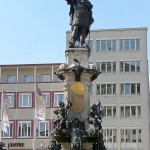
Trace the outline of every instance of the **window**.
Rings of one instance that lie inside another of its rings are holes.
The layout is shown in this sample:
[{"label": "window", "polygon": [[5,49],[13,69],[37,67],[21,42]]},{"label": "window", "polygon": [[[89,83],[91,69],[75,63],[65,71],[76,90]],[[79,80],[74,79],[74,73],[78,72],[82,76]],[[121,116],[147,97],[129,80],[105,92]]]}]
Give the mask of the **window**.
[{"label": "window", "polygon": [[51,80],[51,75],[49,74],[45,74],[43,75],[42,76],[42,82],[50,82]]},{"label": "window", "polygon": [[102,129],[103,137],[105,143],[116,143],[117,141],[117,129]]},{"label": "window", "polygon": [[46,106],[49,107],[50,105],[50,93],[43,93],[43,96],[46,103]]},{"label": "window", "polygon": [[27,138],[31,136],[31,122],[29,121],[19,121],[18,124],[18,137],[21,138]]},{"label": "window", "polygon": [[19,93],[19,107],[32,107],[32,93]]},{"label": "window", "polygon": [[53,107],[58,107],[60,102],[63,102],[64,100],[64,93],[63,92],[61,93],[54,93],[54,102]]},{"label": "window", "polygon": [[39,121],[38,124],[38,128],[37,126],[36,133],[37,137],[49,137],[49,122],[47,121]]},{"label": "window", "polygon": [[7,77],[7,81],[8,83],[12,83],[16,82],[16,75],[8,75]]},{"label": "window", "polygon": [[15,95],[16,94],[10,93],[6,93],[8,99],[10,104],[10,107],[13,108],[14,107]]},{"label": "window", "polygon": [[2,131],[2,137],[5,138],[12,138],[13,136],[13,123],[11,122],[9,122],[9,127],[7,126],[5,130],[7,132]]},{"label": "window", "polygon": [[97,70],[99,70],[103,72],[104,73],[112,73],[116,72],[116,62],[114,61],[110,62],[96,62],[96,66]]},{"label": "window", "polygon": [[141,117],[141,106],[139,105],[132,105],[134,106],[130,105],[132,106],[120,106],[120,117],[123,118],[137,118]]},{"label": "window", "polygon": [[120,84],[120,89],[121,95],[139,95],[140,93],[140,83],[122,83],[124,84]]},{"label": "window", "polygon": [[110,84],[112,83],[108,84],[97,84],[96,87],[97,91],[97,95],[116,95],[116,84]]},{"label": "window", "polygon": [[110,117],[116,117],[116,106],[103,106],[104,110],[103,108],[104,117],[107,117],[105,118]]},{"label": "window", "polygon": [[140,72],[140,61],[121,61],[120,64],[120,72]]},{"label": "window", "polygon": [[113,40],[111,39],[109,40],[96,40],[96,51],[106,52],[111,51],[115,51],[116,49],[116,41],[114,38]]},{"label": "window", "polygon": [[121,129],[121,133],[120,131],[121,135],[121,143],[141,143],[141,129],[136,128],[134,129]]},{"label": "window", "polygon": [[24,75],[24,82],[33,82],[33,75]]},{"label": "window", "polygon": [[134,38],[136,39],[120,39],[120,50],[123,51],[133,51],[141,49],[140,48],[140,39],[136,38],[138,39]]}]

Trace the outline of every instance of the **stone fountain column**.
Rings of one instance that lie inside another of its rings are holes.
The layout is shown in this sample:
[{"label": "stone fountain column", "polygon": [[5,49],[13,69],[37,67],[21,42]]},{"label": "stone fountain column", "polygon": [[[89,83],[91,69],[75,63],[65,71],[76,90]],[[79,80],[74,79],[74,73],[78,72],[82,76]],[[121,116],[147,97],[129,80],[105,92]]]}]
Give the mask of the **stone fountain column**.
[{"label": "stone fountain column", "polygon": [[[100,143],[100,139],[102,142],[101,126],[100,103],[97,105],[95,104],[91,109],[90,104],[90,89],[92,81],[96,79],[100,73],[96,69],[93,65],[89,64],[89,59],[90,53],[89,49],[85,48],[69,48],[65,51],[66,59],[66,64],[61,64],[59,68],[55,74],[59,77],[58,78],[64,81],[64,87],[65,95],[64,102],[60,104],[60,108],[54,112],[58,116],[54,122],[54,130],[52,133],[52,137],[53,137],[50,148],[52,150],[60,150],[61,148],[65,150],[84,150],[88,149],[99,150],[104,150],[105,148],[103,142]],[[98,149],[100,147],[103,149]]]},{"label": "stone fountain column", "polygon": [[[94,66],[90,65],[89,64],[89,59],[90,53],[88,49],[86,48],[70,48],[65,51],[66,57],[66,64],[59,67],[61,68],[58,70],[65,78],[64,86],[65,92],[65,99],[69,100],[72,104],[72,106],[68,111],[68,120],[70,121],[74,118],[78,118],[79,120],[85,122],[86,124],[86,117],[88,116],[90,109],[90,89],[92,81],[91,82],[91,77],[97,72]],[[75,73],[78,72],[80,73]]]}]

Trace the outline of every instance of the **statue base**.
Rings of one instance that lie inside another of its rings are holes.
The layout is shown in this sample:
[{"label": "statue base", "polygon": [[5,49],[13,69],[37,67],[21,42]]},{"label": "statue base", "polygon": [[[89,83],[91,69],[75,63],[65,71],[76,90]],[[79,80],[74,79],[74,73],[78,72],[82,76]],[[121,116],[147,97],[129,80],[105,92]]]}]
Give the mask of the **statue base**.
[{"label": "statue base", "polygon": [[55,74],[57,75],[59,79],[64,80],[64,86],[65,98],[63,103],[61,103],[59,110],[54,112],[57,116],[53,123],[54,125],[54,129],[52,134],[52,138],[51,144],[49,149],[54,150],[60,150],[61,148],[65,150],[84,150],[88,149],[99,150],[106,150],[103,141],[103,137],[101,131],[101,122],[100,109],[101,103],[100,105],[100,101],[98,105],[94,104],[91,108],[90,105],[90,88],[93,80],[97,78],[100,73],[96,69],[94,65],[89,64],[89,59],[90,51],[86,48],[70,48],[65,51],[66,57],[66,64],[62,64],[59,68]]}]

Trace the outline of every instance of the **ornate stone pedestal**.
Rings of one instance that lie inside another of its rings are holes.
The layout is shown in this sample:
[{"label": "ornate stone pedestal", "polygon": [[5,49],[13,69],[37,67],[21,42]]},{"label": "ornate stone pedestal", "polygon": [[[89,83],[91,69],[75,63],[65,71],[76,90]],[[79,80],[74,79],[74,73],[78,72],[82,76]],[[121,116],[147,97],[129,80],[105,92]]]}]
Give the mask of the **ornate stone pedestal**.
[{"label": "ornate stone pedestal", "polygon": [[65,51],[66,57],[66,64],[62,64],[58,70],[55,74],[57,75],[59,79],[64,80],[64,84],[65,98],[64,103],[60,103],[60,108],[54,112],[57,116],[56,120],[54,120],[54,130],[52,134],[53,139],[51,144],[50,149],[60,149],[60,143],[62,149],[69,150],[71,149],[76,150],[89,149],[100,150],[104,150],[105,148],[101,131],[101,104],[95,104],[90,108],[90,87],[93,80],[97,78],[100,73],[96,69],[93,65],[89,65],[89,61],[90,51],[85,48],[70,48]]}]

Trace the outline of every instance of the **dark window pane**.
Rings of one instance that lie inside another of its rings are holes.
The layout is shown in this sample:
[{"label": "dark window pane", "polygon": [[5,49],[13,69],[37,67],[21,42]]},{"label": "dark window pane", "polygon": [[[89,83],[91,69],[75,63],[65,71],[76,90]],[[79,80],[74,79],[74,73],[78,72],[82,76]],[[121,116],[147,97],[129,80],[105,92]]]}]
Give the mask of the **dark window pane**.
[{"label": "dark window pane", "polygon": [[113,40],[113,44],[112,42],[113,46],[113,50],[116,50],[116,40]]},{"label": "dark window pane", "polygon": [[135,72],[135,62],[131,62],[131,72]]},{"label": "dark window pane", "polygon": [[110,51],[112,50],[111,45],[111,40],[108,40],[107,43],[107,50]]},{"label": "dark window pane", "polygon": [[97,88],[97,95],[100,95],[100,85],[98,83]]},{"label": "dark window pane", "polygon": [[138,83],[137,86],[137,94],[140,94],[140,83]]},{"label": "dark window pane", "polygon": [[107,62],[107,72],[111,72],[111,62]]},{"label": "dark window pane", "polygon": [[111,84],[107,84],[107,94],[111,94]]},{"label": "dark window pane", "polygon": [[102,40],[101,43],[101,51],[106,51],[106,40]]},{"label": "dark window pane", "polygon": [[131,107],[127,106],[125,108],[125,117],[130,117],[130,108]]},{"label": "dark window pane", "polygon": [[125,62],[125,72],[129,72],[130,66],[129,62]]},{"label": "dark window pane", "polygon": [[125,84],[125,94],[130,94],[130,84]]},{"label": "dark window pane", "polygon": [[120,87],[120,94],[124,94],[124,84],[121,84]]},{"label": "dark window pane", "polygon": [[111,106],[108,106],[107,109],[107,115],[108,117],[112,116]]},{"label": "dark window pane", "polygon": [[125,135],[124,130],[125,129],[121,129],[121,143],[125,142],[124,141],[124,133]]},{"label": "dark window pane", "polygon": [[100,51],[100,40],[96,40],[96,51]]},{"label": "dark window pane", "polygon": [[124,106],[121,106],[120,109],[120,117],[122,117],[123,119],[124,115]]},{"label": "dark window pane", "polygon": [[141,115],[141,106],[137,106],[137,117],[140,117]]},{"label": "dark window pane", "polygon": [[136,106],[131,106],[131,115],[132,117],[136,117]]},{"label": "dark window pane", "polygon": [[96,69],[99,70],[100,70],[100,62],[96,62]]},{"label": "dark window pane", "polygon": [[136,129],[132,129],[131,132],[132,138],[132,142],[135,143],[136,143]]},{"label": "dark window pane", "polygon": [[125,48],[125,50],[129,50],[129,40],[127,39],[128,40],[124,40]]},{"label": "dark window pane", "polygon": [[136,39],[136,49],[139,50],[140,48],[140,39]]},{"label": "dark window pane", "polygon": [[113,117],[116,117],[116,106],[113,106]]},{"label": "dark window pane", "polygon": [[102,72],[106,72],[106,62],[102,62],[101,65],[101,70]]},{"label": "dark window pane", "polygon": [[125,63],[121,62],[120,63],[120,72],[123,72],[123,64]]},{"label": "dark window pane", "polygon": [[113,94],[116,94],[116,84],[113,84]]},{"label": "dark window pane", "polygon": [[140,72],[140,61],[138,61],[136,62],[137,72]]},{"label": "dark window pane", "polygon": [[113,72],[116,72],[116,62],[113,62]]},{"label": "dark window pane", "polygon": [[101,86],[101,95],[106,95],[106,86],[107,85],[103,84]]},{"label": "dark window pane", "polygon": [[130,42],[130,48],[131,50],[135,50],[135,39],[131,39]]},{"label": "dark window pane", "polygon": [[135,84],[131,84],[131,94],[135,94],[136,90],[135,91],[136,87],[135,89]]},{"label": "dark window pane", "polygon": [[120,50],[123,50],[123,39],[120,39]]}]

